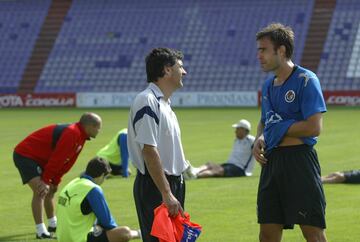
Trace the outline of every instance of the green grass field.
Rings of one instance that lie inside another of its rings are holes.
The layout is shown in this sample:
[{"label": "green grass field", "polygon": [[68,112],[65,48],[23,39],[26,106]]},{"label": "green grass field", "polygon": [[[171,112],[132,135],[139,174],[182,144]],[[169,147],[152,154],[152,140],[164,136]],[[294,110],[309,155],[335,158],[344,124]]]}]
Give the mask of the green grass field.
[{"label": "green grass field", "polygon": [[[21,184],[20,176],[12,161],[12,152],[15,145],[32,131],[46,124],[77,121],[81,114],[85,111],[95,111],[103,117],[103,129],[97,138],[87,143],[72,170],[64,176],[60,189],[83,170],[88,160],[121,128],[127,126],[128,109],[101,109],[93,110],[71,109],[0,109],[0,123],[2,138],[0,142],[1,163],[0,210],[0,241],[35,241],[34,226],[30,207],[31,195],[30,188]],[[192,180],[187,182],[186,205],[185,209],[190,213],[192,220],[203,226],[203,232],[198,241],[209,242],[247,242],[258,241],[258,225],[256,221],[256,197],[260,166],[256,165],[253,177],[245,178]],[[255,127],[259,119],[260,111],[254,108],[222,109],[176,109],[182,132],[182,139],[186,157],[196,166],[208,161],[225,162],[231,150],[234,135],[231,125],[241,118],[249,119],[254,127],[251,133],[255,135]],[[360,146],[360,108],[331,108],[324,116],[324,128],[317,147],[323,174],[334,171],[359,168],[359,157],[357,153]],[[330,242],[360,242],[359,217],[360,185],[342,185],[326,185],[325,190],[327,201],[327,235]],[[133,176],[128,179],[114,178],[106,181],[103,186],[111,211],[119,224],[137,228],[138,226],[132,194]],[[284,231],[283,241],[289,242],[304,241],[299,228],[295,226],[295,230]]]}]

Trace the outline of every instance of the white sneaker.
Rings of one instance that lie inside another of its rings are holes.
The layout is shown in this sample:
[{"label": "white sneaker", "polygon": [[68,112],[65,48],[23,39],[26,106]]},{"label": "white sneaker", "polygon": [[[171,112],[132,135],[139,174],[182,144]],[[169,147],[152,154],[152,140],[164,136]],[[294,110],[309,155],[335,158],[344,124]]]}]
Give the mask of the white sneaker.
[{"label": "white sneaker", "polygon": [[191,165],[189,165],[187,169],[183,172],[183,176],[185,180],[189,180],[196,179],[197,177],[198,171],[199,173],[199,168],[196,168]]}]

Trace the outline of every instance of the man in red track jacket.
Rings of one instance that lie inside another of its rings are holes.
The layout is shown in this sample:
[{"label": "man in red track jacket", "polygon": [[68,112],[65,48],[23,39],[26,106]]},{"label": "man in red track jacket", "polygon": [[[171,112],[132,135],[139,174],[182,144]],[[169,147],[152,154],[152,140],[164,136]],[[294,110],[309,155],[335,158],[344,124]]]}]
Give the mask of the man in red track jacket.
[{"label": "man in red track jacket", "polygon": [[[101,127],[102,121],[100,117],[94,113],[84,113],[81,117],[79,122],[71,124],[50,125],[42,128],[32,133],[19,143],[15,148],[13,157],[14,162],[20,173],[23,183],[29,185],[33,192],[32,205],[33,216],[36,224],[37,233],[36,237],[40,239],[43,238],[51,238],[50,232],[55,232],[56,228],[56,219],[54,211],[54,195],[63,175],[68,172],[75,162],[85,143],[85,141],[96,137]],[[43,203],[49,223],[48,230],[43,222]]]}]

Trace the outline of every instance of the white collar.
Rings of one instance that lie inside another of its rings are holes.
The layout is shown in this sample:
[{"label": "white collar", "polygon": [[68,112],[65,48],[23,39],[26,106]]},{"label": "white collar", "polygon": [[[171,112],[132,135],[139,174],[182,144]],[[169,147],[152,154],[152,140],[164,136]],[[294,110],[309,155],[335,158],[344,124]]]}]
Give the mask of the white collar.
[{"label": "white collar", "polygon": [[[153,93],[158,100],[162,99],[160,98],[164,99],[164,95],[161,90],[155,83],[151,82],[150,82],[148,87]],[[170,104],[171,103],[170,98],[169,98],[167,102]]]},{"label": "white collar", "polygon": [[164,95],[161,90],[157,85],[152,82],[150,83],[149,84],[148,88],[152,90],[157,99],[165,97],[164,96]]}]

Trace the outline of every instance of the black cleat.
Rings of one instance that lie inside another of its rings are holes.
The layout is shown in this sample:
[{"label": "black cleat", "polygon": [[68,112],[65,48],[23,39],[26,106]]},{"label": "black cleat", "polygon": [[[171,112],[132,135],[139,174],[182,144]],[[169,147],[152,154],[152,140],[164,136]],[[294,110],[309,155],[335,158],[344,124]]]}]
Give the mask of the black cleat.
[{"label": "black cleat", "polygon": [[39,236],[40,235],[36,234],[36,239],[52,239],[53,238],[50,233],[49,235],[48,235],[44,233],[43,233]]},{"label": "black cleat", "polygon": [[55,233],[56,231],[56,227],[50,227],[49,225],[48,230],[48,232],[51,233]]}]

